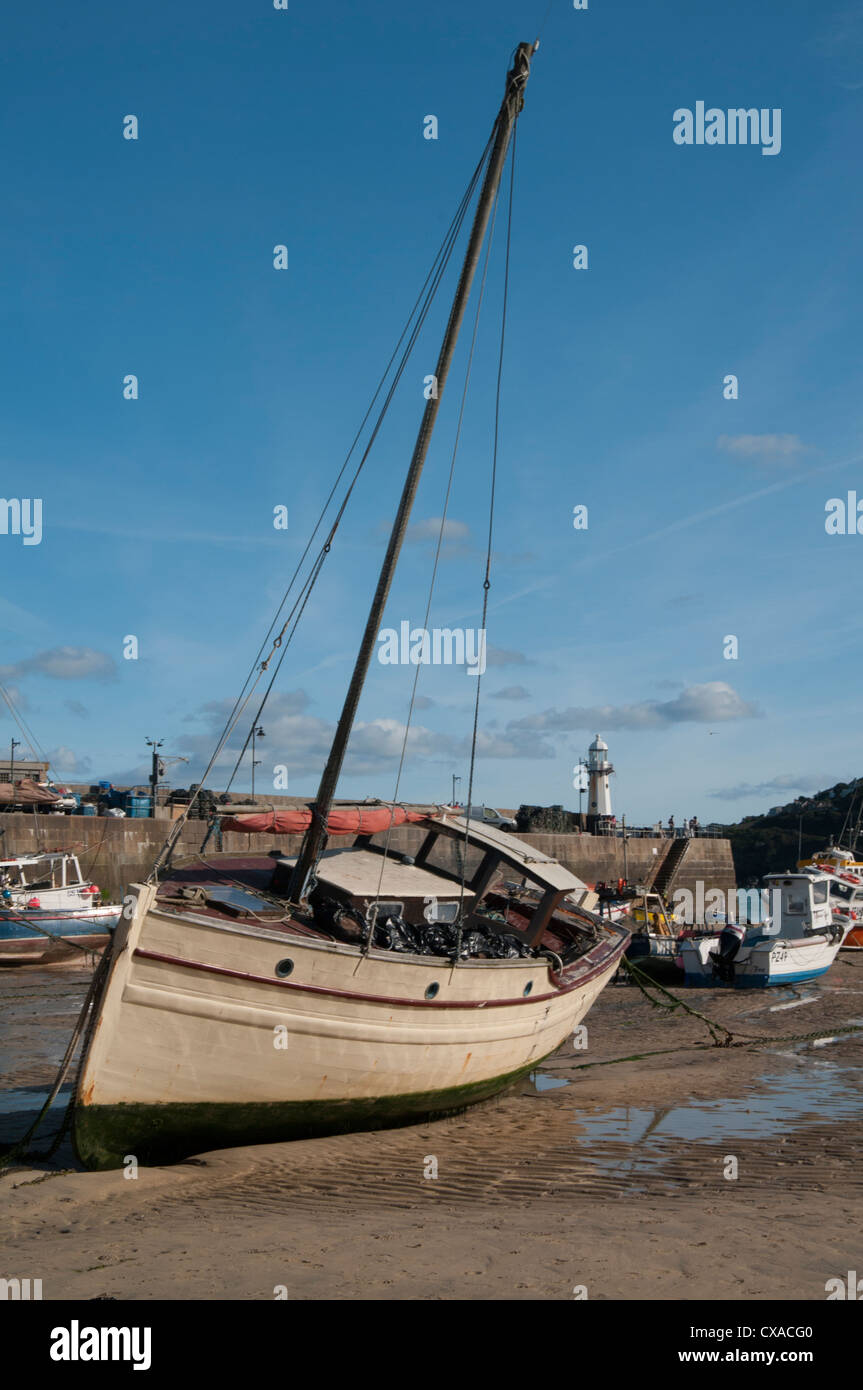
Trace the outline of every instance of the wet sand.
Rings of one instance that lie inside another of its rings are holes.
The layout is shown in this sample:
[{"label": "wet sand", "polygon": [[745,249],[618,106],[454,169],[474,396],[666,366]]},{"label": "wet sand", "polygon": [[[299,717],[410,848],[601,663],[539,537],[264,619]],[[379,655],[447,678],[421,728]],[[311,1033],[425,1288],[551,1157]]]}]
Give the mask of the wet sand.
[{"label": "wet sand", "polygon": [[[456,1118],[397,1130],[213,1152],[174,1166],[140,1170],[138,1178],[75,1171],[68,1146],[49,1165],[18,1167],[0,1180],[6,1276],[42,1278],[44,1298],[271,1299],[280,1285],[291,1299],[571,1299],[582,1286],[590,1299],[825,1299],[825,1281],[863,1267],[859,1207],[863,1186],[863,1033],[821,1044],[781,1041],[783,1036],[833,1030],[863,1020],[863,955],[842,955],[822,983],[767,991],[677,991],[685,1001],[733,1030],[765,1038],[757,1048],[696,1047],[710,1038],[698,1019],[662,1016],[630,985],[609,986],[588,1017],[588,1050],[565,1047],[512,1092]],[[3,972],[0,982],[4,1027],[0,1140],[17,1137],[54,1074],[89,976],[77,966]],[[666,1048],[675,1051],[611,1065],[583,1065]]]}]

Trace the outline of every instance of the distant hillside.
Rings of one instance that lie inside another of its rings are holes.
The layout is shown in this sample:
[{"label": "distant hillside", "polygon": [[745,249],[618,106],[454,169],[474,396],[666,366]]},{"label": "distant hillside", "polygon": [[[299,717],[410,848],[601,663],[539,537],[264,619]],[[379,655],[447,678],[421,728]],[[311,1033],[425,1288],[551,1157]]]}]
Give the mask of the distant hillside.
[{"label": "distant hillside", "polygon": [[[756,883],[764,873],[793,869],[798,861],[798,839],[805,857],[839,840],[846,828],[842,843],[849,847],[854,830],[861,818],[863,803],[863,777],[840,783],[812,796],[801,796],[786,805],[774,807],[766,815],[745,817],[740,823],[722,826],[731,843],[738,884],[744,887]],[[863,834],[861,834],[861,858],[863,858]]]}]

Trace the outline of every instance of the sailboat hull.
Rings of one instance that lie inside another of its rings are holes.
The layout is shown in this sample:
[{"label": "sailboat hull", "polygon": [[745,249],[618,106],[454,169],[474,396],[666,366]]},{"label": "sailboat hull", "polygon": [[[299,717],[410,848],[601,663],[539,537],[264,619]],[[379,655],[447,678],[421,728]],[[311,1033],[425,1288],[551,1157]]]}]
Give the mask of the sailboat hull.
[{"label": "sailboat hull", "polygon": [[84,1065],[75,1112],[75,1142],[80,1161],[93,1168],[118,1167],[130,1153],[143,1162],[161,1162],[211,1148],[402,1124],[461,1108],[493,1096],[559,1047],[585,1014],[616,968],[629,935],[620,928],[557,977],[548,959],[470,961],[453,968],[447,960],[373,952],[364,956],[356,947],[301,938],[275,929],[228,926],[155,908],[153,889],[141,888],[134,920],[118,929],[110,975]]}]

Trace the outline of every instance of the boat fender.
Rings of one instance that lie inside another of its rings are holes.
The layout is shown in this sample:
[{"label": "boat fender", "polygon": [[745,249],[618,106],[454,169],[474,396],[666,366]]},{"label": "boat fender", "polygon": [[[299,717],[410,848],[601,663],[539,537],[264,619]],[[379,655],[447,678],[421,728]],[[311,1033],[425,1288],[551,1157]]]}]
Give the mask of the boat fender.
[{"label": "boat fender", "polygon": [[41,905],[40,899],[34,896],[27,901],[26,905],[28,909],[40,909]]}]

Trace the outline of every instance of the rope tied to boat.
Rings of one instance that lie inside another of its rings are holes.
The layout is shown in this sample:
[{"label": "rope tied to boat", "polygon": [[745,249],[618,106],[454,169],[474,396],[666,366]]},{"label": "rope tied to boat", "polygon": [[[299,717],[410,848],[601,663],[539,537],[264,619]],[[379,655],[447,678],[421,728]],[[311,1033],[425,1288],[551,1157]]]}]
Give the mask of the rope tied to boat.
[{"label": "rope tied to boat", "polygon": [[[87,993],[61,1063],[47,1098],[30,1127],[21,1139],[0,1157],[0,1177],[7,1176],[10,1168],[25,1158],[44,1160],[50,1159],[60,1146],[71,1124],[76,1096],[84,1063],[98,1012],[95,1007],[107,976],[112,952],[110,942],[105,949],[91,978]],[[61,1088],[69,1069],[82,1033],[84,1038],[78,1065],[70,1094],[59,1130],[47,1150],[39,1153],[29,1153],[30,1145]]]},{"label": "rope tied to boat", "polygon": [[[94,957],[96,952],[92,946],[86,946],[76,942],[72,938],[56,935],[30,920],[17,917],[5,916],[2,920],[12,922],[41,934],[51,940],[58,943],[71,946]],[[70,919],[74,921],[83,919]]]},{"label": "rope tied to boat", "polygon": [[[725,1049],[780,1043],[802,1043],[863,1033],[863,1025],[852,1024],[818,1030],[807,1033],[787,1035],[763,1035],[734,1030],[707,1017],[647,975],[624,956],[621,960],[621,966],[653,1007],[662,1009],[669,1015],[680,1009],[702,1022],[711,1034],[711,1043],[682,1043],[675,1047],[596,1062],[579,1064],[575,1069],[607,1065],[680,1051],[719,1047]],[[654,997],[653,990],[664,998]]]},{"label": "rope tied to boat", "polygon": [[[680,1010],[700,1020],[709,1029],[714,1046],[723,1047],[731,1047],[734,1034],[725,1025],[717,1023],[689,1005],[654,980],[623,956],[620,965],[652,1006],[665,1011],[670,1014]],[[662,998],[655,998],[650,991],[656,991]]]}]

